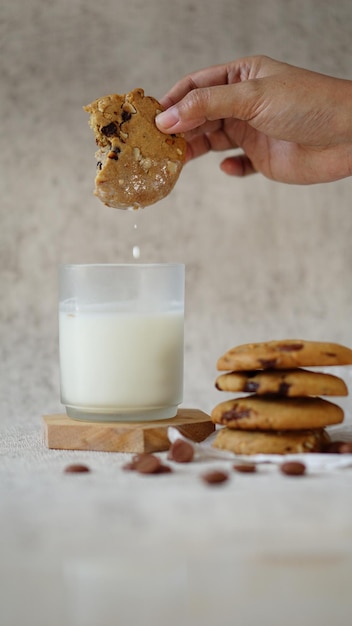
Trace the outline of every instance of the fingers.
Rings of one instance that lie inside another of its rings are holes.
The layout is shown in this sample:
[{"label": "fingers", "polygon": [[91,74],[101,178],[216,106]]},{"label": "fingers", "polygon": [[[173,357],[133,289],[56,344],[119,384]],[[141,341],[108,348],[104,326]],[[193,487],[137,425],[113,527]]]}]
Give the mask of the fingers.
[{"label": "fingers", "polygon": [[232,117],[245,121],[249,121],[261,103],[260,99],[263,94],[259,79],[280,73],[283,67],[288,71],[289,66],[265,56],[258,55],[239,59],[228,64],[212,66],[191,74],[180,80],[160,101],[165,110],[156,119],[156,124],[162,132],[186,132],[196,128],[208,120],[212,120]]},{"label": "fingers", "polygon": [[186,161],[199,157],[207,153],[212,150],[211,144],[207,136],[208,135],[201,135],[193,138],[187,144]]},{"label": "fingers", "polygon": [[255,98],[256,86],[256,80],[229,85],[221,85],[194,89],[186,94],[181,100],[157,116],[155,121],[159,129],[163,132],[174,133],[187,132],[200,126],[209,120],[217,120],[231,118],[246,120],[250,119],[254,112],[254,108],[258,99]]},{"label": "fingers", "polygon": [[220,165],[221,170],[225,173],[232,176],[244,177],[258,172],[253,166],[251,160],[244,154],[240,155],[226,158]]},{"label": "fingers", "polygon": [[[251,161],[244,153],[229,157],[228,157],[221,162],[220,167],[223,172],[231,176],[243,177],[257,172]],[[203,155],[214,149],[211,144],[208,137],[206,135],[202,135],[196,137],[187,143],[187,148],[185,161],[187,162]]]},{"label": "fingers", "polygon": [[165,109],[171,107],[185,97],[187,93],[195,89],[219,85],[228,84],[229,66],[225,65],[217,65],[193,73],[179,80],[174,86],[160,101],[160,102]]},{"label": "fingers", "polygon": [[179,80],[160,101],[165,109],[174,105],[185,97],[191,90],[215,86],[228,85],[244,81],[278,71],[279,71],[283,64],[263,55],[255,55],[257,56],[243,57],[226,64],[211,66],[192,73]]}]

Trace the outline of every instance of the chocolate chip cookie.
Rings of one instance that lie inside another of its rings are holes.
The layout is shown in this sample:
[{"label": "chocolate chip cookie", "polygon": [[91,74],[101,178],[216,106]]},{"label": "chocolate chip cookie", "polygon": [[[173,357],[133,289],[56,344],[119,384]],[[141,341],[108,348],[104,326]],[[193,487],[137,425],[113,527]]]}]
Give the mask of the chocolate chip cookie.
[{"label": "chocolate chip cookie", "polygon": [[352,349],[335,343],[288,339],[289,340],[273,341],[240,345],[227,351],[217,362],[217,369],[221,371],[227,370],[236,371],[262,369],[285,369],[312,366],[327,366],[352,364]]},{"label": "chocolate chip cookie", "polygon": [[348,395],[348,390],[344,381],[340,378],[331,374],[310,371],[298,368],[287,370],[263,370],[231,372],[219,375],[216,379],[215,385],[220,391],[237,392],[243,392],[256,393],[257,395],[268,394],[277,394],[281,396],[294,397],[317,396],[344,396]]},{"label": "chocolate chip cookie", "polygon": [[252,430],[297,430],[323,428],[329,425],[341,423],[344,417],[344,411],[337,405],[321,398],[310,397],[304,398],[281,398],[277,396],[264,396],[252,395],[222,402],[215,406],[211,414],[213,422],[235,429]]},{"label": "chocolate chip cookie", "polygon": [[144,95],[143,89],[136,89],[125,95],[114,94],[99,98],[83,108],[90,114],[89,124],[94,132],[98,149],[96,156],[98,161],[94,192],[103,203],[111,207],[124,209],[131,208],[137,209],[153,204],[168,195],[174,187],[184,164],[186,149],[186,142],[182,135],[168,135],[160,132],[155,123],[155,117],[163,109],[156,99]]},{"label": "chocolate chip cookie", "polygon": [[288,454],[320,452],[324,450],[330,439],[328,435],[324,429],[317,429],[290,431],[264,431],[264,432],[240,430],[233,430],[228,428],[224,428],[219,431],[213,444],[214,447],[221,449],[230,451],[236,454],[250,455],[259,454],[278,454],[283,455]]}]

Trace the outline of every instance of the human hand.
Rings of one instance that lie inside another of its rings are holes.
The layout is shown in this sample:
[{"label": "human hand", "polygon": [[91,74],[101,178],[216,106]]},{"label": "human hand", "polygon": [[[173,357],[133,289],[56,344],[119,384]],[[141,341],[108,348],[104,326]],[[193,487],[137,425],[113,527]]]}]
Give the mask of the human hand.
[{"label": "human hand", "polygon": [[215,66],[190,74],[178,82],[161,101],[166,111],[157,116],[156,123],[161,131],[169,133],[184,132],[188,143],[187,159],[196,158],[210,151],[222,151],[240,148],[240,152],[226,158],[221,162],[221,169],[228,174],[241,177],[258,171],[271,179],[287,183],[306,184],[332,181],[352,175],[352,81],[339,79],[289,65],[264,56],[254,56],[241,59],[228,64]]}]

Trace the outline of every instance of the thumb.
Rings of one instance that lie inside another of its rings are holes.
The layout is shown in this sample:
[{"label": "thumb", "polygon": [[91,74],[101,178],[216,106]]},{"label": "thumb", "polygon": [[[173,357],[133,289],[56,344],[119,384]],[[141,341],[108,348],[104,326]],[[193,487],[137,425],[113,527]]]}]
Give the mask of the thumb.
[{"label": "thumb", "polygon": [[209,120],[232,118],[243,120],[249,120],[253,116],[259,96],[256,78],[248,81],[233,84],[194,89],[188,93],[177,103],[156,116],[155,121],[158,128],[163,132],[173,133],[186,132],[195,129]]}]

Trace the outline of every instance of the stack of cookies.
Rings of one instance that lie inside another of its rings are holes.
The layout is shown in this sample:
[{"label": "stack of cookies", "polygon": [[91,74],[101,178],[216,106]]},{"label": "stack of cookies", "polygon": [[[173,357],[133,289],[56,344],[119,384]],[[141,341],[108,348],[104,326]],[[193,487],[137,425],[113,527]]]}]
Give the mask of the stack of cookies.
[{"label": "stack of cookies", "polygon": [[336,404],[319,396],[345,396],[349,393],[344,381],[333,374],[303,369],[307,367],[352,365],[352,350],[344,346],[333,343],[298,340],[285,340],[241,345],[226,352],[217,362],[217,369],[223,373],[217,377],[215,385],[221,391],[238,393],[247,392],[246,396],[238,397],[220,403],[212,410],[212,421],[225,427],[219,430],[213,445],[218,448],[228,450],[238,454],[289,454],[307,452],[321,452],[330,440],[326,430],[327,426],[341,423],[344,418],[343,410]]}]

